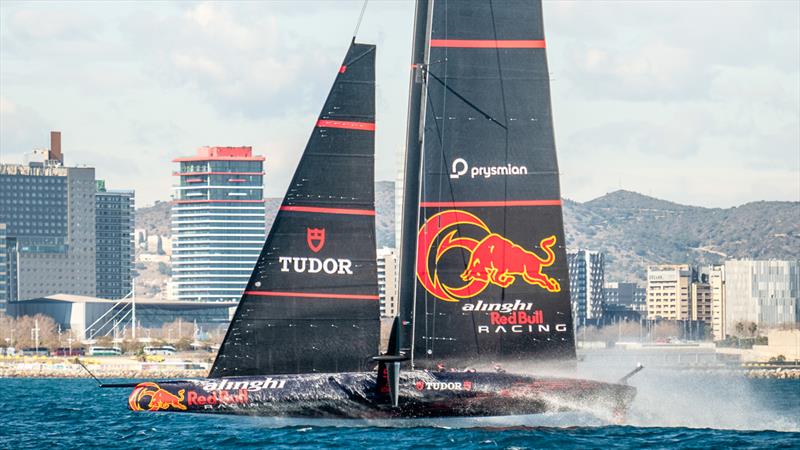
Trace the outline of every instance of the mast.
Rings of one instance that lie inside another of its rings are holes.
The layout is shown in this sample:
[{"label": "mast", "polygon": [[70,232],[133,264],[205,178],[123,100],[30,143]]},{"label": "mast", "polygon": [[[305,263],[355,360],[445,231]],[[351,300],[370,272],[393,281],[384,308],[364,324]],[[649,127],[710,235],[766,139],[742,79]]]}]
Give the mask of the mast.
[{"label": "mast", "polygon": [[412,330],[414,297],[416,289],[415,272],[416,236],[419,220],[420,173],[421,169],[422,137],[421,129],[422,101],[424,85],[424,68],[426,49],[429,12],[429,0],[417,0],[416,5],[410,81],[404,178],[402,227],[401,231],[399,285],[398,297],[401,332],[396,342],[398,349],[388,349],[396,354],[403,348],[408,348],[413,342]]}]

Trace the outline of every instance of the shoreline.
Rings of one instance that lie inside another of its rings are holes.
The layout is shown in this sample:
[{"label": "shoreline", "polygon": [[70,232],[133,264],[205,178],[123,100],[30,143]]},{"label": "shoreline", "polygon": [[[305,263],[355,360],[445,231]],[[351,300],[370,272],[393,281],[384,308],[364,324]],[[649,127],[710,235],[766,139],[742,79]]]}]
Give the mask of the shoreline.
[{"label": "shoreline", "polygon": [[[100,379],[124,378],[129,379],[154,379],[206,378],[208,374],[207,364],[187,361],[172,361],[161,363],[136,362],[128,360],[108,363],[89,362],[88,366],[94,376]],[[50,378],[91,379],[89,373],[78,364],[65,361],[37,361],[35,362],[0,362],[0,379],[7,378]],[[766,368],[742,367],[679,367],[663,367],[659,369],[714,373],[746,377],[750,378],[800,380],[800,368],[793,367],[789,368],[774,367]]]}]

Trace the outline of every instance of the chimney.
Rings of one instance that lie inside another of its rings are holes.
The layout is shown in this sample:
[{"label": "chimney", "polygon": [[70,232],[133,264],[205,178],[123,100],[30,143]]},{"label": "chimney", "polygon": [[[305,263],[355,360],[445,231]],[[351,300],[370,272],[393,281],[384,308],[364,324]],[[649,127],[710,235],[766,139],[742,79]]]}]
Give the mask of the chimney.
[{"label": "chimney", "polygon": [[53,160],[57,160],[63,164],[63,157],[61,149],[61,131],[50,131],[50,148],[48,156],[48,159]]}]

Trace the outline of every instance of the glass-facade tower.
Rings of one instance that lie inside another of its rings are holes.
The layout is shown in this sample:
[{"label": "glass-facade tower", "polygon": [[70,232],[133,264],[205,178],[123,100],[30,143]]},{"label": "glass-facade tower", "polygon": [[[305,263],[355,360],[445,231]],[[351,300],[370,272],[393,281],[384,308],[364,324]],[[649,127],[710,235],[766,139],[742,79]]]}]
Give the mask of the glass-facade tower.
[{"label": "glass-facade tower", "polygon": [[134,258],[134,245],[133,238],[135,213],[134,208],[134,191],[124,190],[106,190],[103,180],[97,180],[96,204],[96,297],[111,299],[120,299],[128,295],[132,289],[132,277]]},{"label": "glass-facade tower", "polygon": [[178,181],[174,188],[171,224],[173,240],[172,255],[172,295],[177,300],[200,301],[239,301],[265,240],[265,212],[263,195],[264,157],[252,155],[252,147],[204,147],[197,150],[196,156],[178,158],[172,161],[178,164]]}]

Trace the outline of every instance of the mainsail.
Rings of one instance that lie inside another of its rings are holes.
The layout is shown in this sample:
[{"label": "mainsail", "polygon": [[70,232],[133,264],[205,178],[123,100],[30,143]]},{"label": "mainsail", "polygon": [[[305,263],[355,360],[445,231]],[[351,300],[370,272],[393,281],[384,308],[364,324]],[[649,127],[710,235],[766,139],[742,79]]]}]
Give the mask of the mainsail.
[{"label": "mainsail", "polygon": [[374,180],[375,46],[352,42],[318,119],[210,373],[210,377],[326,372],[363,371],[378,352],[379,316],[375,238]]},{"label": "mainsail", "polygon": [[[402,255],[401,311],[406,322],[413,316],[413,364],[417,368],[482,366],[497,363],[574,359],[575,355],[557,162],[555,148],[541,5],[539,0],[433,0],[428,8],[426,20],[416,20],[417,33],[425,33],[424,61],[414,60],[423,92],[418,105],[422,127],[421,143],[415,139],[417,123],[409,123],[406,180],[414,180],[414,171],[419,172],[418,205],[406,198],[404,224],[417,223],[416,234],[404,231],[404,249],[415,248],[415,259]],[[409,272],[416,284],[408,283]]]}]

